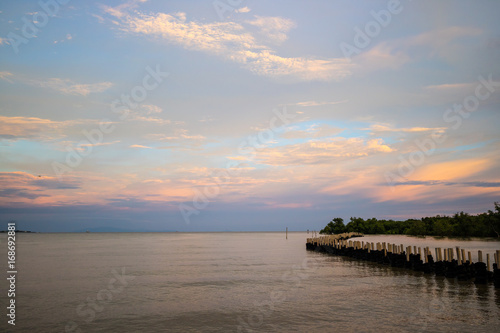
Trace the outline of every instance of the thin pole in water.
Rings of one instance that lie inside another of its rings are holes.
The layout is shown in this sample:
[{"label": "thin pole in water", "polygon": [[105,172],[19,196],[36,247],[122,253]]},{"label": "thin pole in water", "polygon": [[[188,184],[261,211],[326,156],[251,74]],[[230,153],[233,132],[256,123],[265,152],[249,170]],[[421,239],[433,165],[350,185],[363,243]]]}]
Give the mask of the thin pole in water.
[{"label": "thin pole in water", "polygon": [[288,233],[288,227],[286,227],[286,239],[288,239],[287,235]]}]

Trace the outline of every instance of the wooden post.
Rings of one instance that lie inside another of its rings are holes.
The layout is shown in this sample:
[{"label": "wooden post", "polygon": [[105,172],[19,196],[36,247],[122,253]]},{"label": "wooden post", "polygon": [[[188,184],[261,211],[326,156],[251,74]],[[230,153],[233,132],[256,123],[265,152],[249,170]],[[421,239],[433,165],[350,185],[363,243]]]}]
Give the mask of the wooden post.
[{"label": "wooden post", "polygon": [[478,250],[478,262],[482,262],[483,260],[482,255],[482,251],[480,250]]},{"label": "wooden post", "polygon": [[410,260],[409,255],[410,257],[411,247],[412,246],[408,246],[406,252],[406,261],[409,262]]},{"label": "wooden post", "polygon": [[417,254],[417,248],[415,245],[413,248],[414,252],[413,250],[414,254]]},{"label": "wooden post", "polygon": [[448,261],[448,254],[446,248],[444,251],[444,261]]},{"label": "wooden post", "polygon": [[287,238],[288,234],[288,227],[286,227],[286,239],[288,239],[288,236]]},{"label": "wooden post", "polygon": [[468,252],[468,258],[469,264],[472,264],[471,252],[469,250]]},{"label": "wooden post", "polygon": [[500,250],[497,250],[496,252],[497,262],[496,260],[497,265],[497,269],[500,269]]},{"label": "wooden post", "polygon": [[456,249],[457,257],[458,265],[459,265],[463,264],[461,262],[461,252],[459,247],[457,245]]},{"label": "wooden post", "polygon": [[435,259],[436,257],[435,261],[439,261],[438,250],[438,248],[435,248]]},{"label": "wooden post", "polygon": [[465,255],[465,250],[463,249],[461,249],[461,256],[462,264],[465,264],[466,260]]},{"label": "wooden post", "polygon": [[418,250],[418,254],[420,259],[422,259],[421,256],[421,249],[419,246]]},{"label": "wooden post", "polygon": [[490,254],[488,253],[486,254],[487,262],[487,271],[490,271]]}]

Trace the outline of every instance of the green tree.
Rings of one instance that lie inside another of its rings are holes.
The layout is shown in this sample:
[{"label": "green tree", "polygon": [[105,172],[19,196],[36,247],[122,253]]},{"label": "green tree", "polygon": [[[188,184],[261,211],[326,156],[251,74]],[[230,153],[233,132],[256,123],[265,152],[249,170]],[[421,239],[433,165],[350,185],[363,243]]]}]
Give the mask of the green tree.
[{"label": "green tree", "polygon": [[346,227],[343,222],[343,218],[335,218],[325,226],[325,228],[320,231],[320,234],[338,234],[346,232]]},{"label": "green tree", "polygon": [[448,218],[438,218],[434,223],[432,234],[438,236],[444,236],[451,235],[453,232],[453,227],[450,222]]},{"label": "green tree", "polygon": [[419,220],[414,220],[410,227],[408,228],[407,233],[410,235],[418,236],[421,235],[425,235],[425,225],[423,221]]}]

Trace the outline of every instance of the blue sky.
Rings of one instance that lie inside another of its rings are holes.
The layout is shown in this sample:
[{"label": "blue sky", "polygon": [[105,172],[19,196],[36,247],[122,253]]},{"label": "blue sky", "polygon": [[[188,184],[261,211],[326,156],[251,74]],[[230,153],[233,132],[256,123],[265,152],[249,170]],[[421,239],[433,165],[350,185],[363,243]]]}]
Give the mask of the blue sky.
[{"label": "blue sky", "polygon": [[4,220],[15,219],[26,229],[41,231],[71,231],[105,226],[133,230],[219,231],[321,229],[331,218],[355,216],[402,219],[463,211],[477,213],[491,209],[500,196],[499,152],[500,26],[498,22],[499,2],[429,1],[172,1],[6,1],[0,4],[0,214]]}]

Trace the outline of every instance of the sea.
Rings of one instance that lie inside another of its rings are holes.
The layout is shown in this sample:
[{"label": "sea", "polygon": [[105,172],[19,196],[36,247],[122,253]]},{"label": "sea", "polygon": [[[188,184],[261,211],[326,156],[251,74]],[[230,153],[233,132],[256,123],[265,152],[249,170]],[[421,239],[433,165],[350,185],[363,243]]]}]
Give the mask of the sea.
[{"label": "sea", "polygon": [[[500,327],[500,291],[491,284],[482,285],[396,268],[306,250],[306,238],[312,236],[306,232],[279,232],[225,233],[17,233],[16,239],[15,326],[8,324],[9,280],[1,282],[0,299],[2,311],[0,331],[5,332],[323,332],[498,332]],[[492,254],[500,248],[500,241],[421,238],[402,236],[377,235],[363,237],[364,241],[389,243],[446,248],[458,246],[474,253],[476,259],[478,250]],[[3,255],[0,266],[7,277],[7,234],[1,234],[0,245]]]}]

